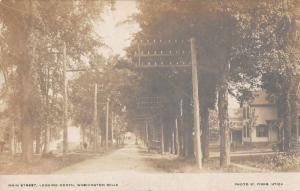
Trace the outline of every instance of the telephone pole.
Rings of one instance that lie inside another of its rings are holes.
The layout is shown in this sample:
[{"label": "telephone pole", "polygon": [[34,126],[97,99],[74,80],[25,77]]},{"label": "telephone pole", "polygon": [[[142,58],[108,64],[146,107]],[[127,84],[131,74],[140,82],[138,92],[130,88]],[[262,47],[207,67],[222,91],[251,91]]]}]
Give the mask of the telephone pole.
[{"label": "telephone pole", "polygon": [[[158,43],[153,42],[147,43],[143,48],[142,52],[138,43],[138,52],[132,61],[136,63],[136,67],[141,68],[161,68],[166,67],[164,68],[185,67],[192,67],[192,73],[193,95],[194,121],[194,133],[195,131],[194,141],[195,157],[197,161],[199,169],[203,168],[202,167],[202,160],[200,130],[200,115],[198,85],[197,61],[196,38],[190,38],[190,43],[186,48],[191,50],[191,58],[192,62],[190,65],[188,60],[183,60],[179,57],[183,56],[186,57],[186,53],[189,51],[178,51],[181,53],[174,59],[174,55],[172,55],[172,50],[168,50],[169,54],[162,54],[162,48],[157,45],[163,42],[159,41]],[[185,40],[180,41],[174,40],[173,41],[169,40],[167,44],[175,46],[177,47],[180,44],[181,47],[185,47]],[[202,69],[209,73],[217,73],[217,69],[203,68]],[[152,53],[148,54],[142,53],[147,51],[147,47],[149,52],[153,50],[153,45],[156,52],[161,52],[161,54]],[[172,60],[168,60],[167,64],[160,59],[166,57],[171,56]]]},{"label": "telephone pole", "polygon": [[194,118],[194,128],[195,136],[194,134],[195,152],[195,157],[197,161],[198,167],[200,170],[202,167],[202,157],[201,146],[200,119],[200,112],[199,101],[198,88],[197,59],[196,40],[195,38],[191,38],[191,48],[192,68],[192,74],[193,94],[193,98]]}]

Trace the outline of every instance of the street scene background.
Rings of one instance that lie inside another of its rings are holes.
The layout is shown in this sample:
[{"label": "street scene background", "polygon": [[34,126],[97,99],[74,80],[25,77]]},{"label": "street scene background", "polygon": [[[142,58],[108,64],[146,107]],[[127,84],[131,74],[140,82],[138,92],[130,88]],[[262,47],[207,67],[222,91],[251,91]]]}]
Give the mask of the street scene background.
[{"label": "street scene background", "polygon": [[96,0],[92,1],[58,0],[0,0],[0,174],[68,174],[109,172],[128,173],[180,173],[243,172],[299,172],[300,130],[300,78],[299,55],[300,9],[298,0],[171,0],[167,1],[151,0]]}]

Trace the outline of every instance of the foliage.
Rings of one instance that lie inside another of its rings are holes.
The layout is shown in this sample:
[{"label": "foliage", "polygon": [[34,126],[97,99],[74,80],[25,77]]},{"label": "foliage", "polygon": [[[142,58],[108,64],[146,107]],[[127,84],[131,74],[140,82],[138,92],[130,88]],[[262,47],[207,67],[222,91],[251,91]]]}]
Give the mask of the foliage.
[{"label": "foliage", "polygon": [[297,157],[295,153],[277,153],[277,154],[269,156],[265,156],[263,160],[264,160],[264,163],[269,165],[270,169],[279,170],[285,170],[283,171],[294,169],[298,166]]},{"label": "foliage", "polygon": [[[8,74],[7,81],[9,88],[8,95],[8,105],[7,112],[15,114],[9,118],[19,129],[44,128],[47,134],[46,126],[60,126],[62,118],[62,96],[63,86],[62,61],[63,43],[66,43],[67,53],[68,68],[76,68],[86,66],[85,62],[87,57],[94,58],[99,54],[99,48],[103,45],[98,37],[94,32],[94,21],[100,18],[103,8],[107,3],[104,1],[65,1],[53,0],[49,1],[1,0],[0,5],[1,45],[1,52],[2,58],[1,62]],[[27,138],[28,142],[22,145],[32,145],[32,141]]]},{"label": "foliage", "polygon": [[[254,59],[263,52],[262,48],[258,51],[258,47],[265,43],[263,39],[269,39],[262,35],[260,36],[259,30],[263,31],[268,21],[266,12],[262,15],[264,11],[273,11],[271,3],[262,2],[234,1],[207,1],[171,1],[163,2],[159,1],[154,3],[145,1],[139,3],[140,14],[135,17],[140,25],[142,30],[136,35],[136,39],[188,39],[192,36],[196,37],[198,43],[199,75],[200,98],[203,108],[207,106],[213,109],[215,105],[216,97],[216,91],[219,83],[222,82],[222,74],[225,66],[230,62],[229,87],[229,92],[243,102],[252,99],[251,90],[255,89],[260,86],[259,79],[262,69],[266,67],[265,63],[261,64],[257,63]],[[165,71],[168,77],[177,87],[175,92],[183,91],[191,95],[190,87],[188,91],[179,85],[182,80],[185,86],[191,83],[189,78],[190,74],[188,71],[176,70],[172,71]],[[208,72],[202,68],[211,68],[216,72]],[[275,20],[272,25],[278,26],[279,22]],[[270,34],[270,32],[265,31],[264,34]],[[254,11],[259,9],[259,14]],[[153,71],[152,75],[157,76]],[[274,10],[279,10],[277,6]],[[173,79],[177,77],[178,81]]]},{"label": "foliage", "polygon": [[[125,111],[128,106],[128,101],[132,99],[132,91],[136,86],[137,77],[136,74],[129,70],[124,68],[118,68],[119,62],[120,62],[117,58],[113,58],[109,60],[108,59],[107,64],[103,64],[105,60],[94,62],[94,66],[93,66],[96,70],[87,71],[79,75],[77,78],[70,81],[70,90],[69,88],[70,101],[73,107],[71,112],[73,121],[78,125],[84,128],[92,125],[94,121],[93,117],[94,111],[94,87],[97,82],[98,86],[98,91],[97,95],[98,107],[98,114],[101,118],[97,119],[102,123],[102,117],[106,115],[105,111],[106,107],[106,102],[109,97],[111,104],[111,109],[114,113],[115,117],[120,120],[115,121],[116,124],[118,124],[125,119],[122,118],[127,118]],[[120,125],[115,125],[121,128],[123,127]],[[117,128],[115,131],[119,131]]]}]

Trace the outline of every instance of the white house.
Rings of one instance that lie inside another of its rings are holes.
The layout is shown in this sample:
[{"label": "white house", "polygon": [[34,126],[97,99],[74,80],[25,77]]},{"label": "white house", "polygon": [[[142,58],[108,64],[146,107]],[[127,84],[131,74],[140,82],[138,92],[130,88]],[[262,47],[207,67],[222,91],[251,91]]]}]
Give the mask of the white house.
[{"label": "white house", "polygon": [[243,143],[272,142],[276,142],[279,140],[278,115],[277,108],[274,102],[268,99],[267,93],[263,91],[254,92],[254,100],[250,102],[241,108],[239,107],[233,107],[229,106],[230,127],[231,131],[231,140],[239,143]]}]

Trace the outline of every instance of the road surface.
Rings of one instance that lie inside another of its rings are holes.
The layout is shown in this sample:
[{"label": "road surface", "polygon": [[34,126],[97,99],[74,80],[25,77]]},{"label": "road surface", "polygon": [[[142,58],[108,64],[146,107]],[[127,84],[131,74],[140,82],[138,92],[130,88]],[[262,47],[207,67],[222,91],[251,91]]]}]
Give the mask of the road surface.
[{"label": "road surface", "polygon": [[145,172],[149,173],[154,172],[161,172],[161,170],[154,167],[153,163],[149,162],[149,160],[153,159],[155,160],[166,159],[167,156],[163,156],[159,154],[147,153],[141,148],[135,145],[127,145],[120,149],[113,151],[113,152],[103,156],[97,156],[92,159],[89,159],[79,163],[63,168],[54,173],[57,174],[62,174],[85,173],[95,173],[112,172],[116,172],[116,171],[120,172],[124,171],[125,172]]},{"label": "road surface", "polygon": [[[136,145],[127,145],[122,148],[114,151],[105,155],[96,156],[91,159],[86,160],[73,165],[68,166],[63,168],[53,174],[69,174],[92,173],[103,173],[107,172],[112,173],[112,172],[119,173],[121,172],[128,173],[132,172],[137,173],[159,173],[180,172],[193,172],[198,170],[193,163],[184,164],[183,161],[176,161],[176,155],[172,155],[168,154],[162,155],[158,153],[148,153],[142,148]],[[244,157],[251,156],[262,155],[275,154],[272,152],[245,152],[241,151],[239,152],[230,153],[232,157]],[[211,152],[211,158],[219,158],[219,153],[215,152]],[[240,167],[242,165],[236,164]]]}]

